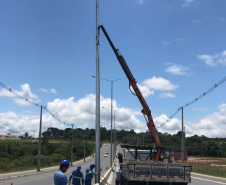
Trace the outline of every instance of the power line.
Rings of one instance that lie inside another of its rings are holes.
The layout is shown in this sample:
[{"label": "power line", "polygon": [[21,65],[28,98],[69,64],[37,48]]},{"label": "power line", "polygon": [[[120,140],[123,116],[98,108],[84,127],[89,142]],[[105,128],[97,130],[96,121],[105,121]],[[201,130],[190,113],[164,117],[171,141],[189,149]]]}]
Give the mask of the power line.
[{"label": "power line", "polygon": [[1,82],[0,81],[0,86],[1,86],[5,89],[12,93],[13,94],[17,97],[27,102],[36,106],[41,107],[41,105],[39,105],[39,104],[32,101],[27,98],[21,96],[13,90],[13,89],[8,87]]},{"label": "power line", "polygon": [[68,126],[70,125],[62,121],[58,118],[51,112],[45,107],[47,106],[43,106],[39,104],[34,102],[31,100],[20,95],[15,91],[11,88],[7,86],[1,82],[0,81],[0,86],[1,86],[5,89],[9,91],[9,92],[13,94],[17,97],[31,104],[41,108],[41,106],[55,119],[60,122],[64,124],[64,125],[68,125]]},{"label": "power line", "polygon": [[164,123],[161,124],[158,128],[162,127],[164,125],[177,114],[180,110],[181,109],[189,106],[199,100],[203,97],[210,93],[211,92],[216,88],[220,86],[222,83],[226,81],[226,75],[224,78],[217,83],[215,84],[209,89],[205,92],[203,93],[199,96],[194,99],[188,103],[187,103],[183,106],[179,107],[175,113],[170,116],[168,120]]}]

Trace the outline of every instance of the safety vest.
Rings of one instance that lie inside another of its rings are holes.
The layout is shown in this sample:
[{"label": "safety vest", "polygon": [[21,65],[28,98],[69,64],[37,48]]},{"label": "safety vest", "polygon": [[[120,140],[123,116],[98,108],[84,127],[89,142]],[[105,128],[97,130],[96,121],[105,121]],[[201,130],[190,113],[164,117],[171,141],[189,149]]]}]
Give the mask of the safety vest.
[{"label": "safety vest", "polygon": [[80,179],[84,179],[84,177],[81,177],[75,176],[72,174],[70,175],[74,178]]}]

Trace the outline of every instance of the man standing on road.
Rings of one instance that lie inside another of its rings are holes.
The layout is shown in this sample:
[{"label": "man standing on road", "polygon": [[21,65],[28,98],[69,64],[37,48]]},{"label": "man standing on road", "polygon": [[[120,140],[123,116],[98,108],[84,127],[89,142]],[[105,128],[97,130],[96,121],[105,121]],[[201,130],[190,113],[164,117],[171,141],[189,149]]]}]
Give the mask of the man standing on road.
[{"label": "man standing on road", "polygon": [[118,166],[116,169],[116,174],[115,185],[121,185],[122,173],[122,165],[121,163],[119,168]]},{"label": "man standing on road", "polygon": [[89,166],[86,170],[85,185],[91,185],[91,183],[92,179],[95,174],[96,173],[92,171],[93,169],[94,167],[95,169],[95,164],[91,164],[90,167]]},{"label": "man standing on road", "polygon": [[78,165],[76,170],[74,170],[70,176],[69,180],[69,184],[70,184],[72,177],[73,179],[72,184],[75,185],[80,185],[80,181],[82,181],[82,185],[84,185],[84,180],[83,173],[81,171],[81,167],[82,166]]},{"label": "man standing on road", "polygon": [[65,174],[65,173],[69,167],[70,165],[69,161],[68,160],[65,160],[61,161],[61,162],[59,170],[56,171],[54,175],[54,185],[67,185],[68,183],[67,178]]}]

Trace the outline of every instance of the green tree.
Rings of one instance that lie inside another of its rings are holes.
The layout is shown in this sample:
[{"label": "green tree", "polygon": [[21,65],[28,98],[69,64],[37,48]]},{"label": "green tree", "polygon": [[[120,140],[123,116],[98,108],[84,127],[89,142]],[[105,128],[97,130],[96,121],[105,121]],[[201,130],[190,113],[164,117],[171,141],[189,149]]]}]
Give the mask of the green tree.
[{"label": "green tree", "polygon": [[25,137],[26,140],[28,137],[28,133],[26,132],[24,137]]}]

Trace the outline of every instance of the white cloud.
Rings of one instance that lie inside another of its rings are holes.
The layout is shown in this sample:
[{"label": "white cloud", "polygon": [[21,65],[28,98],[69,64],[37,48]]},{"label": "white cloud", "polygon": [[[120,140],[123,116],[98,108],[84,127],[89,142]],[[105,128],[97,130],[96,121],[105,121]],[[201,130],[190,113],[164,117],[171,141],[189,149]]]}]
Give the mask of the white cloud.
[{"label": "white cloud", "polygon": [[222,111],[226,111],[226,104],[222,104],[217,107]]},{"label": "white cloud", "polygon": [[[144,98],[148,97],[149,95],[153,95],[154,93],[154,91],[151,91],[148,87],[141,85],[137,83],[137,85],[142,94]],[[132,87],[131,86],[131,90],[134,94],[135,93]]]},{"label": "white cloud", "polygon": [[176,64],[172,65],[168,67],[167,67],[165,71],[172,74],[173,75],[184,75],[187,73],[185,72],[189,70],[189,69],[185,67],[178,65],[174,65]]},{"label": "white cloud", "polygon": [[192,128],[193,132],[193,134],[202,135],[204,135],[208,137],[226,137],[226,132],[225,134],[226,126],[226,104],[222,104],[218,107],[220,111],[207,116],[198,120],[194,120],[188,123],[190,128]]},{"label": "white cloud", "polygon": [[151,91],[148,87],[144,86],[138,84],[138,86],[144,98],[150,96],[148,95],[153,95],[154,93],[154,91]]},{"label": "white cloud", "polygon": [[51,92],[55,94],[57,94],[56,90],[54,89],[50,89]]},{"label": "white cloud", "polygon": [[[90,94],[85,97],[75,101],[73,97],[66,99],[56,99],[52,102],[48,102],[47,108],[55,117],[68,124],[73,123],[77,125],[74,127],[89,128],[95,128],[95,100],[96,96],[94,94]],[[28,114],[17,114],[13,112],[9,112],[5,113],[0,113],[0,123],[3,133],[8,133],[13,131],[19,135],[23,134],[26,132],[30,133],[36,130],[36,136],[38,135],[39,125],[40,119],[38,114],[34,115]],[[137,131],[140,131],[147,126],[135,116],[136,111],[129,109],[124,109],[117,106],[117,102],[113,101],[113,108],[115,111],[115,121],[117,129],[124,129],[128,130],[133,129]],[[56,120],[55,118],[43,110],[43,115],[42,120],[43,126],[42,131],[44,131],[50,127],[55,127],[60,129],[64,129],[65,125]],[[111,111],[101,108],[101,124],[109,123],[111,119]],[[101,107],[111,108],[111,99],[100,96]]]},{"label": "white cloud", "polygon": [[159,116],[155,118],[154,117],[154,122],[156,126],[157,130],[163,133],[167,132],[167,133],[171,134],[175,134],[182,129],[179,128],[181,128],[181,124],[180,120],[179,120],[175,118],[171,119],[167,122],[168,118],[165,114]]},{"label": "white cloud", "polygon": [[[35,103],[39,102],[38,96],[34,94],[31,92],[29,84],[22,84],[21,87],[21,91],[15,90],[12,91],[14,92],[18,95],[31,101]],[[0,96],[11,97],[16,97],[12,99],[14,100],[14,102],[22,106],[27,106],[31,105],[31,104],[22,99],[18,98],[12,93],[8,91],[5,89],[1,89],[0,92]]]},{"label": "white cloud", "polygon": [[185,0],[183,4],[182,3],[182,7],[187,7],[188,6],[193,2],[195,1],[193,0]]},{"label": "white cloud", "polygon": [[[222,104],[218,106],[219,110],[219,111],[214,113],[210,115],[208,115],[200,119],[188,121],[184,120],[185,129],[186,135],[187,136],[200,135],[198,136],[204,135],[211,138],[217,138],[215,137],[225,138],[226,136],[225,129],[226,131],[226,104]],[[154,120],[156,126],[160,132],[166,132],[170,134],[174,134],[181,130],[181,120],[175,118],[170,120],[167,122],[168,118],[166,115],[157,116]],[[159,126],[162,125],[161,127]]]},{"label": "white cloud", "polygon": [[[13,135],[24,135],[26,131],[30,135],[34,132],[36,138],[38,136],[40,120],[39,115],[33,115],[17,114],[13,112],[10,111],[5,113],[0,113],[0,122],[2,133],[7,134],[7,133],[11,133]],[[62,125],[58,125],[58,124],[48,113],[44,113],[46,114],[43,114],[43,118],[42,131],[46,130],[49,127],[56,127],[62,129],[63,127]]]},{"label": "white cloud", "polygon": [[225,49],[222,53],[213,55],[207,55],[205,54],[196,56],[201,60],[203,60],[206,65],[211,66],[211,67],[216,66],[220,64],[222,65],[226,65],[226,51]]},{"label": "white cloud", "polygon": [[41,88],[43,89],[39,89],[43,92],[46,93],[50,93],[57,94],[56,90],[52,88],[52,89],[49,90],[45,89]]},{"label": "white cloud", "polygon": [[180,86],[174,84],[168,80],[165,79],[161,77],[156,77],[154,76],[150,79],[144,80],[142,83],[142,85],[146,86],[151,89],[161,91],[167,91],[174,90]]},{"label": "white cloud", "polygon": [[162,97],[164,97],[162,98],[167,97],[174,98],[175,96],[176,95],[169,92],[167,93],[163,93],[159,96]]},{"label": "white cloud", "polygon": [[5,97],[3,96],[10,97],[14,97],[16,96],[7,90],[3,88],[0,90],[0,97]]},{"label": "white cloud", "polygon": [[213,56],[209,55],[199,55],[197,56],[200,60],[204,60],[205,63],[209,66],[216,66],[217,65],[215,61],[214,61],[217,57],[217,55]]},{"label": "white cloud", "polygon": [[[95,100],[96,96],[94,94],[90,94],[76,101],[73,97],[66,99],[56,99],[52,102],[48,102],[47,109],[63,122],[69,123],[74,123],[77,125],[74,127],[89,128],[95,128]],[[208,137],[226,137],[225,131],[226,127],[226,104],[219,105],[219,111],[207,116],[197,120],[188,121],[184,120],[184,122],[186,129],[186,135],[191,136],[196,134],[199,135],[205,135]],[[17,114],[10,111],[5,113],[0,113],[0,122],[2,133],[7,133],[11,132],[20,135],[26,132],[30,134],[35,130],[35,136],[38,137],[39,123],[40,121],[39,114],[26,114],[28,113],[21,114]],[[147,129],[146,123],[137,118],[141,115],[137,110],[128,109],[124,109],[117,105],[117,103],[114,99],[113,104],[113,108],[115,111],[115,117],[116,129],[124,129],[128,130],[133,129],[137,132],[144,131]],[[181,120],[175,118],[170,120],[167,123],[168,118],[165,114],[160,116],[154,118],[155,124],[159,131],[165,133],[174,134],[181,130]],[[50,127],[55,127],[63,130],[66,126],[60,123],[49,114],[43,110],[43,116],[42,120],[43,124],[43,131]],[[101,109],[101,124],[104,125],[109,124],[111,119],[111,110]],[[111,108],[111,99],[100,96],[100,103],[101,107]],[[164,123],[165,124],[159,128],[159,126]]]},{"label": "white cloud", "polygon": [[[47,107],[50,112],[54,113],[55,116],[66,122],[70,123],[81,124],[85,124],[89,123],[89,127],[90,126],[94,127],[95,119],[95,108],[96,104],[95,100],[96,96],[94,94],[90,94],[85,97],[77,101],[75,101],[73,97],[66,99],[61,100],[56,98],[53,102],[49,102]],[[119,129],[142,129],[144,125],[134,114],[132,110],[128,109],[124,109],[117,106],[117,103],[114,99],[113,104],[113,108],[115,111],[115,117],[116,127]],[[111,120],[111,110],[110,112],[111,104],[111,99],[109,98],[105,98],[102,96],[100,96],[100,106],[108,109],[101,108],[101,124],[108,122]]]},{"label": "white cloud", "polygon": [[220,55],[217,62],[220,64],[225,65],[226,65],[226,50],[224,50]]},{"label": "white cloud", "polygon": [[147,127],[145,123],[142,122],[137,118],[133,115],[131,110],[129,110],[125,111],[126,112],[120,114],[119,116],[118,114],[118,119],[116,116],[116,129],[120,129],[129,130],[133,129],[137,132],[141,131],[142,130]]},{"label": "white cloud", "polygon": [[[47,108],[50,112],[54,113],[54,115],[62,120],[64,120],[64,122],[73,123],[77,124],[82,122],[86,123],[91,122],[93,123],[95,119],[95,96],[91,94],[77,101],[74,101],[74,97],[72,97],[68,99],[64,99],[60,100],[61,99],[56,99],[52,102],[48,102],[47,104]],[[101,98],[102,100],[103,102],[103,98]]]},{"label": "white cloud", "polygon": [[41,91],[45,93],[49,93],[50,92],[46,89],[40,89]]}]

